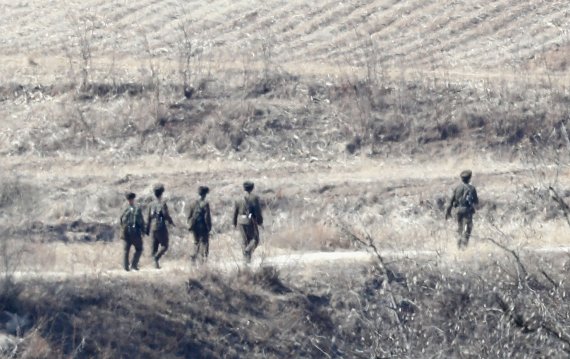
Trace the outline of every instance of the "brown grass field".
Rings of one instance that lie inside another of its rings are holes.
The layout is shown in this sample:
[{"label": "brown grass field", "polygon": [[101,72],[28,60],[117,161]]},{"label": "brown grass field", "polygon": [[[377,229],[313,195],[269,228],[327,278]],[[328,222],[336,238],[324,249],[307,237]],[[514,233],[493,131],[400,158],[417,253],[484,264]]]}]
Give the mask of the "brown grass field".
[{"label": "brown grass field", "polygon": [[[0,357],[17,358],[567,358],[570,352],[569,241],[570,159],[569,5],[562,1],[422,1],[418,0],[326,1],[158,1],[154,0],[0,1],[0,318]],[[163,182],[176,227],[171,229],[171,246],[160,271],[153,269],[147,236],[140,273],[122,271],[118,221],[126,190],[138,193],[138,202],[146,209],[155,182]],[[242,264],[239,235],[231,225],[231,212],[244,180],[253,180],[262,199],[266,225],[252,266]],[[464,251],[457,250],[455,221],[444,221],[445,207],[462,169],[471,168],[481,201],[470,246]],[[189,206],[200,184],[208,185],[214,225],[208,265],[192,266],[189,261],[192,243],[186,224]]]}]

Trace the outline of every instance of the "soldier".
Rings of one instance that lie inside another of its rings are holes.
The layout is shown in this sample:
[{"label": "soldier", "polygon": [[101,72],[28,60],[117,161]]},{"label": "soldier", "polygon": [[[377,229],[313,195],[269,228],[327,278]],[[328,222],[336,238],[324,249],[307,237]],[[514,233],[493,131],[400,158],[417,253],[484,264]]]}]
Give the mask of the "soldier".
[{"label": "soldier", "polygon": [[462,183],[456,187],[452,194],[450,202],[446,212],[446,220],[451,217],[452,208],[457,208],[456,214],[458,225],[458,247],[460,248],[467,247],[473,226],[473,215],[475,212],[475,208],[478,204],[478,198],[476,189],[470,182],[473,173],[469,170],[464,170],[460,175]]},{"label": "soldier", "polygon": [[[169,243],[169,235],[167,226],[167,222],[171,225],[175,226],[173,221],[169,213],[168,207],[166,203],[162,198],[164,191],[164,185],[160,184],[156,184],[153,189],[156,199],[150,204],[148,213],[147,228],[147,234],[152,236],[153,243],[152,244],[152,253],[156,268],[160,269],[159,261],[160,259],[168,249]],[[162,247],[159,252],[160,245]]]},{"label": "soldier", "polygon": [[[130,269],[139,270],[138,263],[142,253],[143,247],[142,237],[145,226],[141,208],[135,204],[136,193],[127,193],[126,198],[128,201],[128,207],[123,212],[120,218],[121,230],[121,239],[125,241],[124,254],[124,269],[129,272]],[[135,251],[131,264],[129,268],[129,254],[131,246],[134,246]]]},{"label": "soldier", "polygon": [[259,197],[251,193],[254,188],[254,182],[247,181],[243,183],[243,187],[246,192],[243,198],[235,202],[233,218],[233,223],[234,227],[239,226],[243,241],[242,245],[244,258],[248,264],[251,260],[251,257],[253,252],[259,244],[259,231],[258,226],[263,226],[263,220]]},{"label": "soldier", "polygon": [[198,192],[200,198],[193,203],[188,218],[189,230],[193,233],[194,239],[194,252],[191,259],[194,264],[199,256],[203,262],[207,259],[209,251],[209,234],[211,230],[211,218],[209,202],[206,200],[206,196],[209,192],[209,188],[206,186],[200,186]]}]

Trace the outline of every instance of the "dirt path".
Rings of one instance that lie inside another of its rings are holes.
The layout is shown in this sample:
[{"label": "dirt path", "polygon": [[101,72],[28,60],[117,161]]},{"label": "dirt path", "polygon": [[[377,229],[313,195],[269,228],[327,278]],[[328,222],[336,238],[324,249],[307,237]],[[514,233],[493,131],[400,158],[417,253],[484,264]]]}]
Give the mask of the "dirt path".
[{"label": "dirt path", "polygon": [[[71,279],[92,279],[129,278],[136,280],[184,281],[190,276],[201,271],[209,270],[227,273],[238,271],[248,267],[254,269],[266,266],[271,266],[280,269],[290,269],[326,267],[340,267],[355,264],[365,265],[375,260],[374,254],[368,251],[359,251],[321,252],[311,252],[295,253],[257,258],[249,266],[237,260],[217,261],[201,266],[192,267],[165,261],[164,266],[160,271],[147,266],[136,272],[128,272],[118,269],[95,271],[48,271],[44,272],[34,271],[15,271],[12,276],[17,280],[48,280],[57,281]],[[458,260],[463,260],[465,256],[472,257],[478,256],[479,252],[471,249],[465,252],[440,252],[433,250],[389,250],[381,251],[380,255],[387,260],[391,261],[408,259],[413,260],[421,259],[442,258],[449,261]],[[555,254],[570,254],[570,246],[554,246],[550,247],[532,248],[521,249],[521,253],[547,256]]]}]

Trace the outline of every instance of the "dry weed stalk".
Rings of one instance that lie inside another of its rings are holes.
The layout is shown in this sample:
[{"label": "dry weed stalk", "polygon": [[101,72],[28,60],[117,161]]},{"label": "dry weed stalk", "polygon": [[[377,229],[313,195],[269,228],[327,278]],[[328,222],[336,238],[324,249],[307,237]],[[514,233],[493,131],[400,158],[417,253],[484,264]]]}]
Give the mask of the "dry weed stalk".
[{"label": "dry weed stalk", "polygon": [[[179,45],[179,72],[182,78],[183,86],[183,90],[185,97],[190,98],[195,90],[192,84],[192,79],[193,69],[191,65],[191,61],[196,51],[190,30],[190,25],[185,20],[186,16],[183,16],[182,20],[180,20],[178,27],[181,35],[181,39]],[[186,15],[186,9],[180,4],[182,14]]]},{"label": "dry weed stalk", "polygon": [[154,98],[154,117],[157,122],[160,120],[161,110],[160,102],[161,96],[160,68],[158,62],[154,60],[156,56],[153,52],[147,35],[148,34],[142,33],[145,50],[148,58],[148,64],[150,72],[150,80],[149,87],[153,90]]},{"label": "dry weed stalk", "polygon": [[371,235],[366,231],[364,229],[364,239],[352,228],[347,224],[341,221],[334,222],[339,226],[340,230],[351,238],[355,242],[372,251],[376,257],[382,277],[382,289],[388,294],[389,304],[394,322],[397,324],[400,338],[404,344],[406,352],[409,355],[411,348],[402,322],[398,314],[397,309],[398,307],[391,286],[394,276],[394,271],[390,269],[388,265],[378,250]]},{"label": "dry weed stalk", "polygon": [[[514,325],[522,329],[523,333],[533,333],[540,329],[544,330],[548,335],[562,342],[567,346],[562,347],[566,352],[570,353],[570,336],[556,323],[546,317],[556,317],[547,312],[548,305],[545,303],[540,294],[535,291],[529,283],[530,278],[537,280],[530,272],[518,252],[492,238],[483,238],[505,252],[514,259],[517,265],[518,283],[518,291],[515,295],[521,295],[525,296],[529,295],[534,297],[534,301],[545,313],[538,317],[538,313],[542,310],[538,309],[530,317],[526,317],[524,312],[516,308],[514,304],[514,298],[509,298],[507,293],[499,291],[495,294],[496,300],[500,308]],[[560,285],[549,276],[544,269],[539,269],[540,272],[552,286],[556,291]],[[496,225],[492,224],[494,231],[504,238],[508,236],[502,231]],[[562,301],[565,294],[557,293]]]},{"label": "dry weed stalk", "polygon": [[78,52],[75,56],[68,45],[64,47],[70,68],[70,72],[75,78],[75,73],[73,65],[74,59],[76,55],[80,63],[80,71],[81,77],[79,91],[86,91],[88,88],[92,68],[93,48],[93,42],[96,25],[96,17],[91,14],[77,16],[69,13],[67,17],[71,24],[77,43],[72,45],[78,47]]},{"label": "dry weed stalk", "polygon": [[560,208],[563,212],[565,218],[568,224],[570,225],[570,208],[566,202],[564,200],[552,186],[549,186],[548,189],[552,199],[558,204]]}]

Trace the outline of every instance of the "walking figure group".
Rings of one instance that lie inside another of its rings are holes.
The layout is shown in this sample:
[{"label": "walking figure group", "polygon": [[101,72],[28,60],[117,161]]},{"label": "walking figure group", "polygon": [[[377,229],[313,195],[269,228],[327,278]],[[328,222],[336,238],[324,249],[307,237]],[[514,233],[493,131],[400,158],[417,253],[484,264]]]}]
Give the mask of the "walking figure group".
[{"label": "walking figure group", "polygon": [[[139,262],[143,249],[143,235],[152,236],[152,255],[155,264],[155,268],[160,269],[160,260],[169,248],[169,240],[168,225],[175,226],[174,222],[170,216],[167,204],[163,199],[164,185],[156,184],[153,188],[155,198],[148,208],[148,214],[145,221],[141,207],[135,203],[136,194],[131,192],[126,195],[128,203],[120,218],[121,230],[120,236],[124,243],[124,259],[123,263],[125,271],[139,270]],[[263,217],[259,197],[252,193],[254,186],[254,182],[246,181],[243,185],[245,195],[234,203],[233,224],[235,228],[239,228],[242,238],[242,246],[244,258],[248,264],[251,260],[252,254],[259,244],[259,226],[263,226]],[[189,231],[193,233],[194,241],[194,249],[191,259],[192,263],[205,262],[209,253],[209,238],[212,228],[212,224],[209,201],[205,200],[210,188],[201,185],[198,190],[199,198],[192,203],[187,221]],[[134,247],[135,251],[131,261],[130,254],[131,247]]]},{"label": "walking figure group", "polygon": [[[160,269],[160,259],[168,249],[169,243],[168,225],[175,226],[168,209],[167,203],[162,197],[165,190],[163,184],[158,184],[153,187],[155,198],[149,206],[146,223],[141,208],[135,204],[135,193],[126,194],[128,205],[121,215],[120,221],[122,230],[121,236],[125,243],[124,252],[124,270],[139,270],[138,265],[143,249],[142,236],[146,234],[152,238],[152,254],[156,268]],[[255,250],[259,244],[259,227],[263,225],[263,219],[260,198],[252,192],[254,188],[254,182],[246,181],[242,184],[245,192],[243,198],[237,200],[234,205],[233,220],[233,228],[238,228],[241,234],[244,260],[249,263]],[[464,170],[460,175],[462,182],[453,191],[446,212],[445,219],[450,218],[454,208],[458,226],[458,247],[462,249],[467,247],[473,227],[473,216],[479,202],[476,189],[470,182],[473,173],[469,170]],[[193,263],[206,261],[209,253],[209,238],[212,228],[212,224],[209,201],[205,200],[210,188],[201,185],[198,190],[199,198],[192,203],[187,221],[189,231],[193,233],[194,241],[194,249],[191,259]],[[130,262],[130,247],[135,247],[135,252]]]}]

